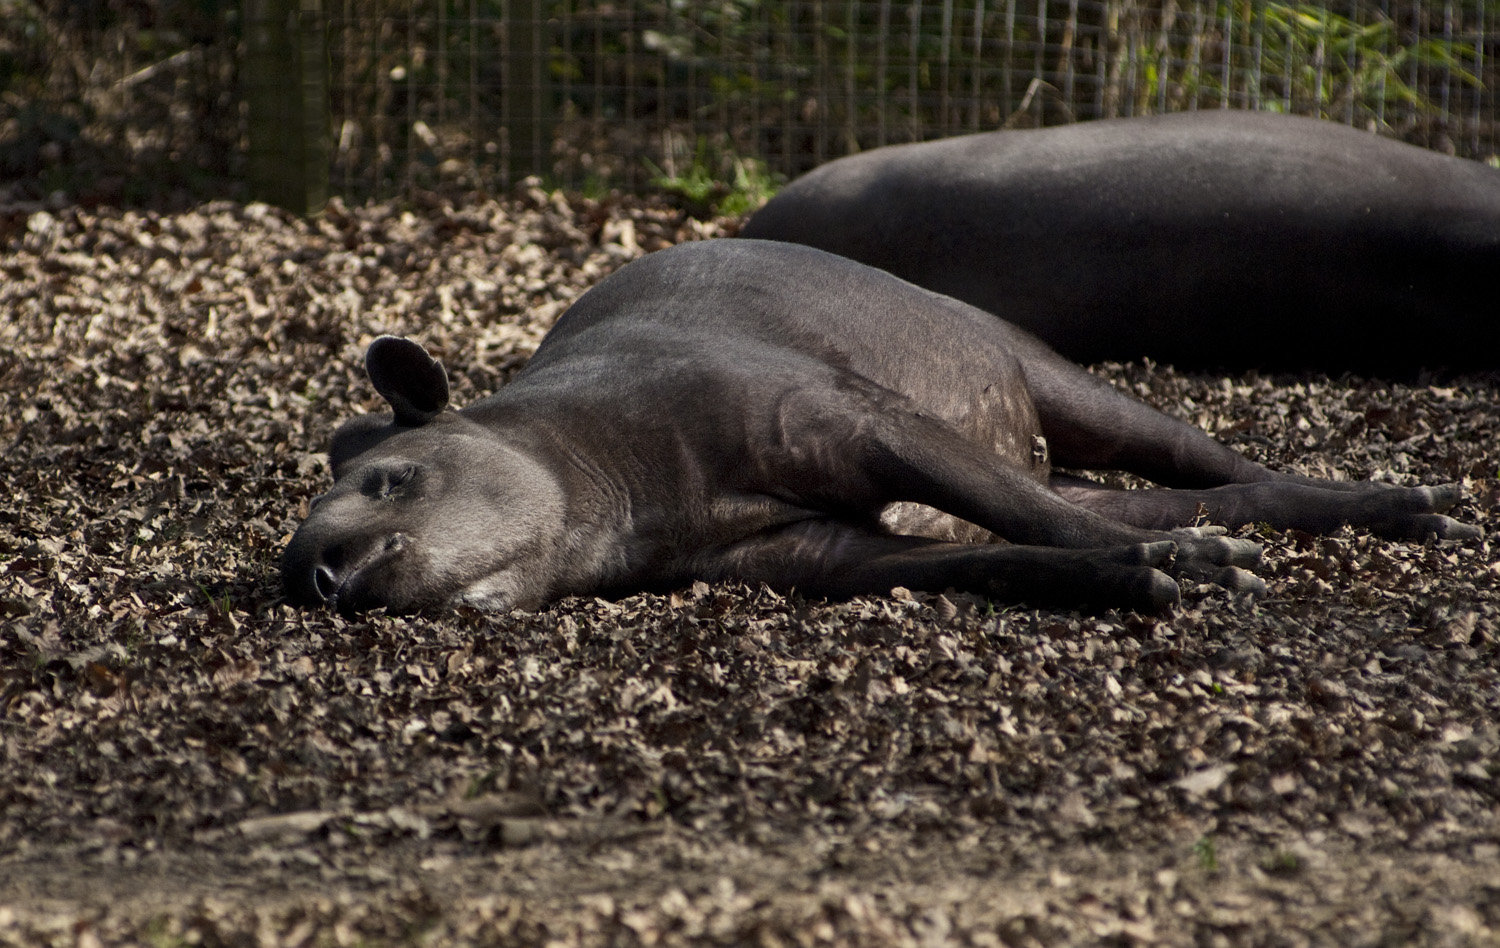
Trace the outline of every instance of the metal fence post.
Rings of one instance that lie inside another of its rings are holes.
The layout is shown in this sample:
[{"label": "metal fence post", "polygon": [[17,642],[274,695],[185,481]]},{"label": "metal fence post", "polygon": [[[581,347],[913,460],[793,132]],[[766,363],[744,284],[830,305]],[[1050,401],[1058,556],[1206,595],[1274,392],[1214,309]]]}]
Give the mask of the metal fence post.
[{"label": "metal fence post", "polygon": [[545,37],[545,17],[541,0],[508,0],[506,5],[504,99],[508,149],[507,160],[508,178],[512,183],[527,175],[549,176],[552,139],[549,65]]},{"label": "metal fence post", "polygon": [[244,0],[245,49],[243,83],[248,110],[248,139],[247,170],[252,197],[306,216],[320,212],[328,199],[329,184],[330,128],[328,89],[329,58],[326,47],[326,25],[322,0]]}]

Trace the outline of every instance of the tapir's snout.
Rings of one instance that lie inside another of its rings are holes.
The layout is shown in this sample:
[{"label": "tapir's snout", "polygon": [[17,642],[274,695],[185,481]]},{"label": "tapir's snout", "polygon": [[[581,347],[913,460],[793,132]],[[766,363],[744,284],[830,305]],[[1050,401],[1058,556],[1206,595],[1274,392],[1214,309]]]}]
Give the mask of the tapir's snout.
[{"label": "tapir's snout", "polygon": [[362,536],[330,541],[320,536],[315,522],[303,526],[294,537],[283,556],[283,583],[288,598],[298,605],[309,606],[327,605],[347,614],[391,604],[379,592],[378,575],[390,572],[390,568],[408,546],[407,536],[399,532],[383,535]]}]

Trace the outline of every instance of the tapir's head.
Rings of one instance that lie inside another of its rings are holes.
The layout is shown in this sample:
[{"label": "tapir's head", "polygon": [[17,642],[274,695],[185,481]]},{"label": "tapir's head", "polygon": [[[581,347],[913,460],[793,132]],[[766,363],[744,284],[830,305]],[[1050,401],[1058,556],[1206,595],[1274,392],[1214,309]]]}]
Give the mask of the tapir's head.
[{"label": "tapir's head", "polygon": [[335,482],[294,535],[283,557],[283,580],[288,597],[301,605],[329,604],[346,613],[386,606],[397,612],[447,604],[503,609],[538,605],[550,595],[549,553],[562,527],[561,491],[544,466],[492,429],[447,408],[449,393],[446,372],[420,345],[405,339],[382,336],[369,347],[365,362],[371,381],[393,409],[393,416],[364,416],[345,423],[335,434],[330,454]]}]

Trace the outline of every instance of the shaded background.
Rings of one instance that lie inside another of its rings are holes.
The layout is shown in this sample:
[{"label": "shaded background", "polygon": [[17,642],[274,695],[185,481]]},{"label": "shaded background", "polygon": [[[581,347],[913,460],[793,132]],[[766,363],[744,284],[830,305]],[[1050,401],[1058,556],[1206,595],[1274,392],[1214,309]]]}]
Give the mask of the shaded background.
[{"label": "shaded background", "polygon": [[[62,193],[84,203],[133,204],[163,199],[257,196],[244,184],[258,153],[275,168],[309,161],[347,203],[405,195],[421,189],[500,190],[533,173],[549,184],[595,192],[621,187],[775,181],[855,150],[965,132],[1196,108],[1245,107],[1324,116],[1463,156],[1493,160],[1500,146],[1495,103],[1500,7],[1494,0],[1365,0],[1331,3],[990,0],[718,0],[696,4],[655,0],[192,0],[0,0],[0,174],[18,198]],[[298,85],[327,112],[255,125],[255,100]],[[261,27],[291,22],[293,34],[263,45]]]}]

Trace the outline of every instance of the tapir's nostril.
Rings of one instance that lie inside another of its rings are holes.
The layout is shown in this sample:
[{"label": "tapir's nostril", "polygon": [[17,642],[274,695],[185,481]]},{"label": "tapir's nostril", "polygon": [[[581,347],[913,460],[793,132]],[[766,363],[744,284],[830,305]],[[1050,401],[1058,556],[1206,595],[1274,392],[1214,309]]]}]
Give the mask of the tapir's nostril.
[{"label": "tapir's nostril", "polygon": [[314,587],[317,594],[323,601],[328,602],[335,599],[338,591],[338,582],[337,577],[333,570],[325,565],[319,565],[313,570]]}]

